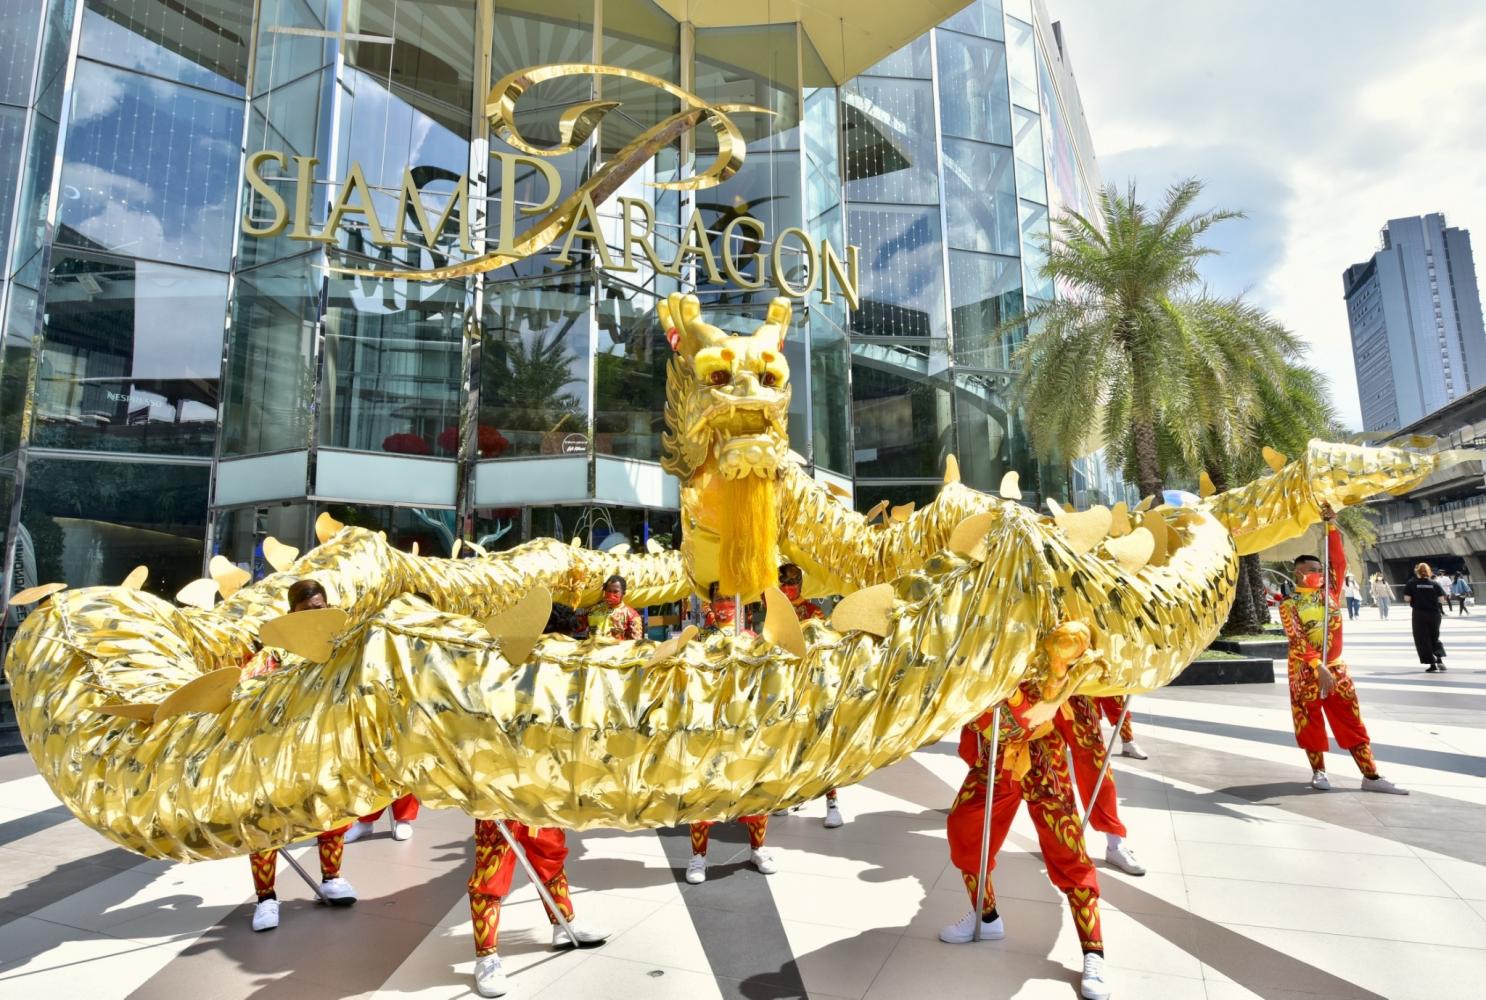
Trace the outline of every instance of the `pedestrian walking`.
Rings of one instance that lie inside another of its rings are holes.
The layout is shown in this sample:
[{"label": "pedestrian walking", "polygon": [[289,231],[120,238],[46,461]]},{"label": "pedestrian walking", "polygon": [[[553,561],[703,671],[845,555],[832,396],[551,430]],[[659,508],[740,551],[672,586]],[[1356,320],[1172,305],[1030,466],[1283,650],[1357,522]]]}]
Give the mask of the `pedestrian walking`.
[{"label": "pedestrian walking", "polygon": [[1447,599],[1445,591],[1433,577],[1432,569],[1427,563],[1421,562],[1415,566],[1415,576],[1404,586],[1404,601],[1410,605],[1412,616],[1412,632],[1419,661],[1427,666],[1426,672],[1442,672],[1446,669],[1443,660],[1445,652],[1439,638],[1441,623]]},{"label": "pedestrian walking", "polygon": [[1378,608],[1382,620],[1388,620],[1391,601],[1391,588],[1380,571],[1372,576],[1370,584],[1370,592],[1374,602]]},{"label": "pedestrian walking", "polygon": [[1347,604],[1349,620],[1355,621],[1359,617],[1362,603],[1362,595],[1361,590],[1356,580],[1351,574],[1347,574],[1343,586],[1343,595]]},{"label": "pedestrian walking", "polygon": [[1473,587],[1466,573],[1457,574],[1451,587],[1451,603],[1458,603],[1458,614],[1463,616],[1467,614],[1466,608],[1467,602],[1473,595]]}]

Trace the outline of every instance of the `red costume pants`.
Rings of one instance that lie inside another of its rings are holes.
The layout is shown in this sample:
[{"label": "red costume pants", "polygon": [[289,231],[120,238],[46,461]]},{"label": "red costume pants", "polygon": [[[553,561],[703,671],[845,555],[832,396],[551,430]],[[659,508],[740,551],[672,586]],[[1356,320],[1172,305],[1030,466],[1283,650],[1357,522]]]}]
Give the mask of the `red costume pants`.
[{"label": "red costume pants", "polygon": [[971,768],[948,816],[947,829],[951,861],[961,870],[973,905],[978,905],[984,918],[995,910],[995,895],[989,874],[1021,803],[1025,800],[1032,816],[1050,881],[1067,897],[1084,952],[1103,951],[1097,875],[1082,845],[1079,815],[1074,803],[1063,740],[1055,733],[1029,743],[1031,768],[1019,782],[1002,769],[1002,759],[996,761],[997,780],[992,804],[988,876],[982,892],[977,890],[982,825],[987,799],[985,764]]},{"label": "red costume pants", "polygon": [[[769,819],[768,815],[738,817],[738,821],[748,828],[750,847],[755,850],[763,846]],[[709,844],[710,829],[714,824],[710,821],[690,824],[690,837],[693,854],[706,856]]]},{"label": "red costume pants", "polygon": [[[517,862],[514,853],[493,820],[475,820],[475,867],[468,884],[470,905],[477,958],[497,952],[499,918],[502,899],[510,892]],[[567,851],[564,831],[554,828],[534,828],[507,820],[507,828],[526,853],[532,865],[565,918],[571,920],[574,913],[564,867]],[[548,918],[554,925],[558,919],[548,908]]]},{"label": "red costume pants", "polygon": [[1118,816],[1115,783],[1112,771],[1107,773],[1091,809],[1090,798],[1106,759],[1099,709],[1088,696],[1074,696],[1066,704],[1073,717],[1067,719],[1061,709],[1054,717],[1055,728],[1065,741],[1071,756],[1079,795],[1085,811],[1091,811],[1090,824],[1097,831],[1122,837],[1128,832]]},{"label": "red costume pants", "polygon": [[[322,879],[328,880],[339,876],[344,847],[344,835],[349,825],[317,835],[318,853]],[[259,900],[275,896],[278,848],[251,853],[249,857],[255,891]]]},{"label": "red costume pants", "polygon": [[1100,710],[1112,725],[1120,725],[1119,731],[1120,739],[1124,742],[1133,742],[1133,730],[1132,719],[1129,713],[1125,715],[1123,724],[1119,721],[1124,709],[1125,701],[1125,696],[1106,696],[1094,699]]},{"label": "red costume pants", "polygon": [[1324,770],[1324,753],[1329,745],[1327,722],[1339,747],[1350,752],[1364,777],[1376,777],[1377,773],[1370,749],[1370,738],[1362,718],[1355,686],[1344,663],[1334,660],[1328,668],[1335,681],[1330,697],[1321,697],[1317,669],[1292,657],[1288,666],[1292,717],[1297,743],[1305,752],[1313,770]]},{"label": "red costume pants", "polygon": [[[408,794],[393,801],[390,806],[393,818],[397,822],[413,822],[417,818],[419,811],[419,802],[414,795]],[[369,815],[360,817],[361,822],[371,824],[380,818],[386,810],[385,807]]]}]

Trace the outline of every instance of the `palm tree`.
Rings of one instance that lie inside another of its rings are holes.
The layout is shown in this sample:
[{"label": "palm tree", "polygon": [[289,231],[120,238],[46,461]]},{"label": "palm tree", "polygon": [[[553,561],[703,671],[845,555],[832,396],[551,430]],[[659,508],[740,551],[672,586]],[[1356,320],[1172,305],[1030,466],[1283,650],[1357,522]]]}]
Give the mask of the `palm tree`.
[{"label": "palm tree", "polygon": [[1243,215],[1229,210],[1192,211],[1203,185],[1194,178],[1171,187],[1154,212],[1138,200],[1133,183],[1123,195],[1111,186],[1100,193],[1101,222],[1073,212],[1056,220],[1042,273],[1060,291],[1057,301],[1038,306],[1027,314],[1027,339],[1017,352],[1021,390],[1033,445],[1042,458],[1082,454],[1098,429],[1114,458],[1145,495],[1159,493],[1170,473],[1194,474],[1215,440],[1226,450],[1239,443],[1240,433],[1257,411],[1266,385],[1272,390],[1277,367],[1301,350],[1294,335],[1243,300],[1214,298],[1202,289],[1197,263],[1216,252],[1201,240],[1214,225]]}]

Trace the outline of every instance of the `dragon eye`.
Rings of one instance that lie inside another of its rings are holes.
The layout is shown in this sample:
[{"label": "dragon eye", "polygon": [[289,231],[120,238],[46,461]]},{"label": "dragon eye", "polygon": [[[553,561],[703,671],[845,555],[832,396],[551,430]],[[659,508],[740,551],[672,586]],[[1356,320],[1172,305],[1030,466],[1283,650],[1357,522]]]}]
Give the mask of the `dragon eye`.
[{"label": "dragon eye", "polygon": [[778,377],[773,372],[765,372],[761,378],[761,384],[766,387],[773,387],[777,385],[778,381]]},{"label": "dragon eye", "polygon": [[726,370],[716,370],[709,377],[710,384],[719,386],[728,384],[731,380],[731,373]]}]

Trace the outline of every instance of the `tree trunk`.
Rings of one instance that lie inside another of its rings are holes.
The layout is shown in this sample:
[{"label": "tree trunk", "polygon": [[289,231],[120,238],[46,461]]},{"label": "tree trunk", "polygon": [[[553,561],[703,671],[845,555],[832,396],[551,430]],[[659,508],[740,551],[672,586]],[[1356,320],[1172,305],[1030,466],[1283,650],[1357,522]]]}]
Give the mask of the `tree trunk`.
[{"label": "tree trunk", "polygon": [[1155,496],[1159,504],[1164,479],[1161,474],[1155,428],[1149,422],[1137,421],[1133,426],[1132,431],[1136,472],[1136,482],[1142,497]]},{"label": "tree trunk", "polygon": [[1263,568],[1258,554],[1241,557],[1241,560],[1251,563],[1250,581],[1253,588],[1253,597],[1256,615],[1261,628],[1268,625],[1270,621],[1268,599],[1268,595],[1264,585]]},{"label": "tree trunk", "polygon": [[1262,596],[1255,602],[1256,589],[1262,591],[1262,568],[1257,555],[1240,556],[1235,600],[1227,620],[1222,629],[1222,635],[1253,634],[1259,632],[1267,619],[1267,610]]}]

